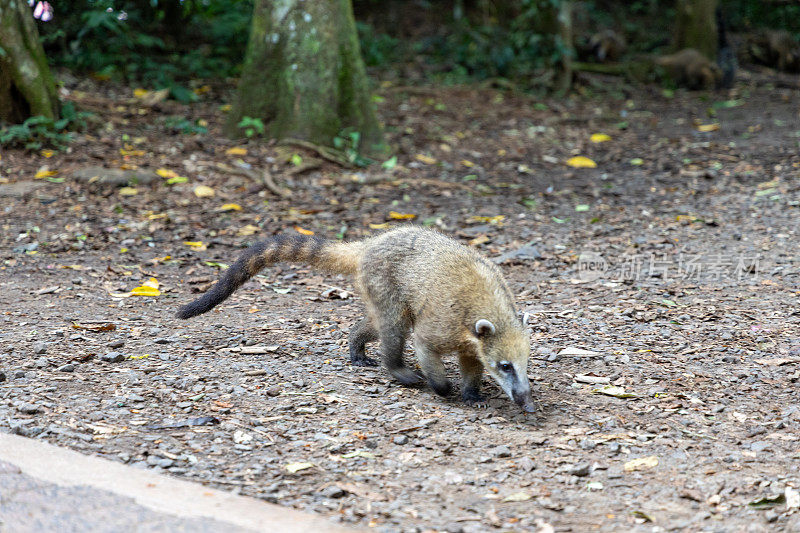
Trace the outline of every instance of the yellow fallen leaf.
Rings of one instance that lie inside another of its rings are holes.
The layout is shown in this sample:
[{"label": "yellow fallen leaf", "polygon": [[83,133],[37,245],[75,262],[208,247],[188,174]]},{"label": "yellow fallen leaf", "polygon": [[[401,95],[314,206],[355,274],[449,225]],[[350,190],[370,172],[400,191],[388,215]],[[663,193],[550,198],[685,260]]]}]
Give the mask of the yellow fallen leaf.
[{"label": "yellow fallen leaf", "polygon": [[656,456],[649,456],[645,457],[634,459],[625,463],[624,466],[624,471],[629,472],[637,471],[646,470],[653,468],[658,465],[659,461]]},{"label": "yellow fallen leaf", "polygon": [[138,194],[138,189],[137,189],[133,187],[123,187],[119,189],[118,194],[122,196],[133,196]]},{"label": "yellow fallen leaf", "polygon": [[230,104],[224,104],[219,107],[219,110],[223,112],[228,112],[232,109],[232,105]]},{"label": "yellow fallen leaf", "polygon": [[40,170],[35,174],[34,178],[37,179],[41,179],[54,176],[59,172],[55,170],[47,170],[46,168]]},{"label": "yellow fallen leaf", "polygon": [[156,174],[161,177],[164,178],[173,178],[178,176],[178,175],[175,171],[164,168],[160,168],[156,170]]},{"label": "yellow fallen leaf", "polygon": [[434,158],[423,154],[416,154],[415,159],[425,164],[432,165],[436,164],[437,162],[438,161]]},{"label": "yellow fallen leaf", "polygon": [[389,218],[397,220],[407,220],[416,218],[417,215],[413,214],[401,213],[393,211],[390,211]]},{"label": "yellow fallen leaf", "polygon": [[130,291],[131,294],[137,296],[158,296],[162,293],[158,289],[148,286],[142,286],[136,287]]},{"label": "yellow fallen leaf", "polygon": [[150,220],[155,220],[164,219],[168,218],[169,215],[166,213],[154,213],[150,212],[152,213],[147,213],[147,219]]},{"label": "yellow fallen leaf", "polygon": [[472,223],[478,223],[501,224],[505,217],[504,215],[497,215],[495,216],[470,216],[467,220],[467,222]]},{"label": "yellow fallen leaf", "polygon": [[463,166],[470,168],[474,167],[475,164],[472,162],[468,160],[461,160],[460,163]]},{"label": "yellow fallen leaf", "polygon": [[592,134],[590,138],[591,142],[595,143],[599,143],[606,142],[611,140],[611,137],[609,135],[602,133],[594,133],[596,134]]},{"label": "yellow fallen leaf", "polygon": [[157,279],[153,277],[152,277],[147,281],[142,284],[144,286],[153,288],[158,289],[159,287],[159,283]]},{"label": "yellow fallen leaf", "polygon": [[233,147],[226,150],[226,154],[229,155],[238,155],[242,156],[247,154],[247,149],[240,147]]},{"label": "yellow fallen leaf", "polygon": [[189,246],[195,250],[200,251],[206,250],[207,246],[201,241],[184,241],[183,244]]},{"label": "yellow fallen leaf", "polygon": [[305,235],[314,235],[314,231],[308,230],[298,226],[295,226],[294,229],[299,233]]},{"label": "yellow fallen leaf", "polygon": [[215,191],[211,187],[204,185],[199,185],[195,187],[194,192],[195,196],[201,198],[212,197],[215,195]]},{"label": "yellow fallen leaf", "polygon": [[133,92],[134,97],[138,98],[142,98],[151,92],[147,90],[142,88],[135,88]]},{"label": "yellow fallen leaf", "polygon": [[217,209],[217,211],[221,211],[225,212],[230,211],[241,211],[242,207],[238,204],[234,203],[226,203]]},{"label": "yellow fallen leaf", "polygon": [[718,123],[712,123],[710,124],[697,124],[696,126],[696,130],[700,132],[710,132],[719,130],[720,126]]},{"label": "yellow fallen leaf", "polygon": [[390,225],[387,221],[387,223],[375,224],[369,224],[370,229],[386,229],[390,227]]},{"label": "yellow fallen leaf", "polygon": [[257,226],[248,224],[239,229],[236,233],[240,236],[247,236],[252,235],[261,231],[261,229]]},{"label": "yellow fallen leaf", "polygon": [[121,156],[144,156],[146,151],[142,150],[132,150],[120,149],[119,151]]},{"label": "yellow fallen leaf", "polygon": [[569,166],[576,168],[596,168],[597,164],[589,158],[584,156],[576,156],[567,160],[566,163]]},{"label": "yellow fallen leaf", "polygon": [[52,157],[54,154],[54,150],[44,149],[40,151],[40,153],[43,157],[48,158]]},{"label": "yellow fallen leaf", "polygon": [[299,463],[290,463],[285,466],[286,470],[290,473],[295,473],[302,470],[308,469],[314,467],[314,464],[309,462],[301,462]]},{"label": "yellow fallen leaf", "polygon": [[508,152],[504,149],[501,149],[497,150],[497,155],[500,156],[505,156],[507,153]]},{"label": "yellow fallen leaf", "polygon": [[212,89],[209,85],[203,85],[203,86],[195,88],[193,91],[195,94],[200,95],[207,93]]}]

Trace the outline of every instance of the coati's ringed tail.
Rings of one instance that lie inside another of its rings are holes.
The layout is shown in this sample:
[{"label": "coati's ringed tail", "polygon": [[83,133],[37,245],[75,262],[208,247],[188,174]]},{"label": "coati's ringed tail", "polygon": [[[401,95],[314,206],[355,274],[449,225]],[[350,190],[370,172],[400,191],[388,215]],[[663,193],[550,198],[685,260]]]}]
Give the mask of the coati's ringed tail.
[{"label": "coati's ringed tail", "polygon": [[179,319],[187,319],[205,313],[229,297],[240,287],[264,268],[278,262],[292,262],[308,264],[325,271],[352,275],[357,269],[360,247],[360,243],[341,243],[330,241],[314,236],[280,234],[256,243],[246,249],[233,265],[227,269],[217,283],[207,292],[199,298],[180,308],[176,315]]}]

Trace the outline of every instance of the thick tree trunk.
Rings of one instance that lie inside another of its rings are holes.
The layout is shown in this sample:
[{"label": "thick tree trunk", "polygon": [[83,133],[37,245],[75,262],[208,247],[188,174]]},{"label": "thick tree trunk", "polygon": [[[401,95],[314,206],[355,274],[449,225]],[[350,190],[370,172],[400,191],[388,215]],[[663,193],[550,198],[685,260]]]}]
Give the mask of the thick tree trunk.
[{"label": "thick tree trunk", "polygon": [[686,48],[694,48],[711,60],[715,60],[717,53],[717,28],[715,14],[717,0],[679,0],[676,4],[676,25],[674,38],[676,51]]},{"label": "thick tree trunk", "polygon": [[360,152],[368,155],[382,152],[384,143],[372,102],[355,26],[351,0],[304,1],[300,0],[256,0],[250,38],[237,98],[225,129],[230,136],[243,134],[237,125],[243,117],[259,118],[267,125],[270,135],[277,138],[293,137],[329,146],[343,129],[349,128],[360,133]]},{"label": "thick tree trunk", "polygon": [[0,0],[0,120],[15,123],[20,123],[30,116],[40,115],[53,119],[57,118],[59,109],[55,84],[49,68],[29,6],[24,0]]}]

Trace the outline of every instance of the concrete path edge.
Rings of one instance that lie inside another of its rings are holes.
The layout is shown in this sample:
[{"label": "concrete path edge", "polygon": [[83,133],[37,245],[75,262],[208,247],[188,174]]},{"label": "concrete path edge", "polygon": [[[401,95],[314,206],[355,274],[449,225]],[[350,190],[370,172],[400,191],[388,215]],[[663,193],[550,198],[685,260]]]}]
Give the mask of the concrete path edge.
[{"label": "concrete path edge", "polygon": [[180,517],[193,518],[205,517],[254,531],[264,531],[288,533],[312,531],[316,533],[342,533],[356,531],[332,523],[320,517],[265,502],[254,498],[236,495],[153,472],[132,467],[105,459],[85,455],[40,441],[0,432],[0,460],[13,464],[24,473],[40,480],[62,486],[88,486],[131,498],[139,504],[152,510]]}]

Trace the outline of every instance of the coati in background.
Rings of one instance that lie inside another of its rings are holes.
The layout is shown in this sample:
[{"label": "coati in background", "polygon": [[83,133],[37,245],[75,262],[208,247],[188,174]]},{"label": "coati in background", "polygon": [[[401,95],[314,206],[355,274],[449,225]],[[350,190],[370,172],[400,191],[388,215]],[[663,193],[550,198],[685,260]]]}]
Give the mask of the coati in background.
[{"label": "coati in background", "polygon": [[713,62],[696,49],[688,48],[679,51],[673,54],[661,56],[655,59],[656,65],[663,67],[667,73],[677,85],[684,86],[692,90],[720,88],[732,88],[737,64],[735,54],[733,49],[728,41],[724,17],[721,7],[716,8],[717,39],[717,63]]},{"label": "coati in background", "polygon": [[669,76],[677,85],[686,87],[692,90],[715,88],[723,78],[721,69],[698,51],[690,47],[673,54],[657,57],[654,63],[664,69]]},{"label": "coati in background", "polygon": [[773,31],[761,32],[747,40],[747,51],[754,62],[788,72],[800,72],[800,46],[791,34],[786,30]]},{"label": "coati in background", "polygon": [[406,226],[360,241],[344,243],[324,240],[316,236],[278,235],[259,242],[247,249],[208,292],[179,310],[176,317],[186,319],[208,312],[265,267],[281,261],[309,264],[324,271],[353,275],[356,287],[366,305],[366,316],[351,329],[349,336],[350,360],[356,366],[373,366],[377,363],[365,355],[365,344],[380,339],[382,364],[394,378],[406,385],[416,384],[422,377],[404,364],[403,355],[407,337],[411,334],[422,373],[436,394],[446,396],[452,391],[441,357],[451,353],[457,353],[462,379],[461,394],[463,401],[470,404],[484,402],[479,390],[484,368],[510,398],[528,413],[534,411],[527,371],[529,352],[529,334],[515,309],[514,298],[498,267],[471,249],[437,232]]},{"label": "coati in background", "polygon": [[601,62],[610,61],[617,61],[624,52],[627,46],[624,37],[613,30],[609,29],[605,29],[594,34],[590,39],[588,45],[592,56],[597,60]]}]

